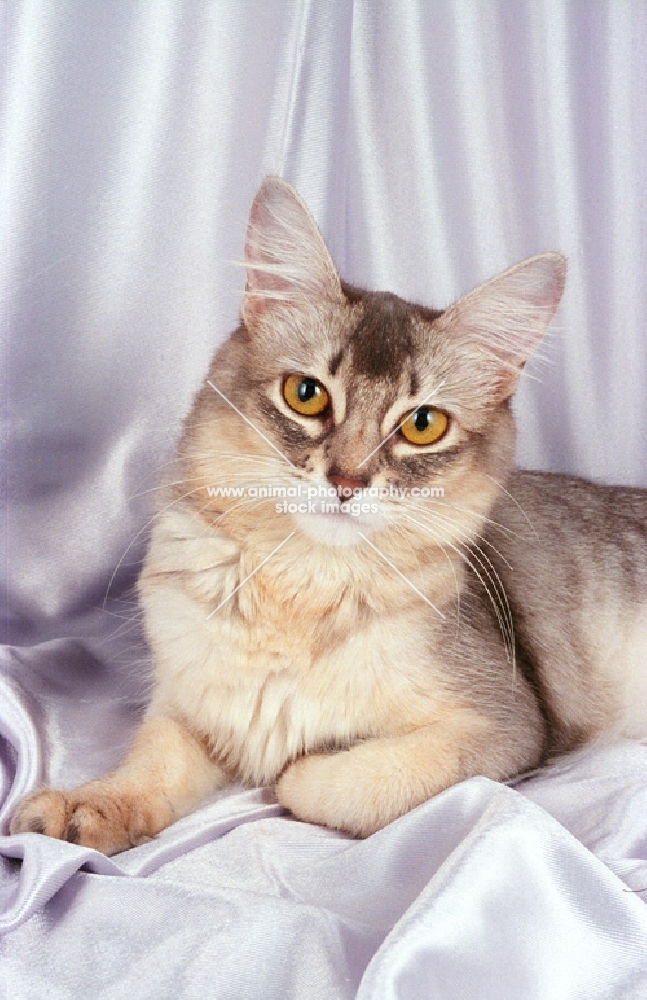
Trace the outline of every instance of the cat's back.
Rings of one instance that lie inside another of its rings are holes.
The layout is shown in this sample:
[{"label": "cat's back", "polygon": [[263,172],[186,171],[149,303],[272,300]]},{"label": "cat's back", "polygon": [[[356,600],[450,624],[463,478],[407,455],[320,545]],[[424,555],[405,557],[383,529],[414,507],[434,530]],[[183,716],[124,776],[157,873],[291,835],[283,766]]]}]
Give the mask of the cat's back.
[{"label": "cat's back", "polygon": [[581,538],[587,538],[595,544],[618,543],[618,530],[635,532],[635,541],[641,541],[647,551],[647,489],[599,484],[583,478],[561,474],[513,469],[505,484],[506,491],[496,506],[509,516],[512,509],[526,521],[531,521],[538,531],[548,525],[572,532]]},{"label": "cat's back", "polygon": [[486,536],[489,550],[501,577],[513,611],[517,640],[534,674],[535,683],[552,722],[556,747],[571,746],[611,728],[629,737],[647,736],[647,490],[626,487],[602,486],[576,477],[514,470],[505,484],[505,490],[493,509]]}]

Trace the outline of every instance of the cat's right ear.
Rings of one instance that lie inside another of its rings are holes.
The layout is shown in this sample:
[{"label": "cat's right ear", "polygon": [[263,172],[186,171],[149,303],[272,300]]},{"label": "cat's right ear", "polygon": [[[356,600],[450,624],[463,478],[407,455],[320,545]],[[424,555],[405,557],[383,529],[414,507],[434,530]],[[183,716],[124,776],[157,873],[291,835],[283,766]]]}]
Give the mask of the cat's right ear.
[{"label": "cat's right ear", "polygon": [[340,279],[316,224],[307,207],[292,186],[281,178],[270,176],[263,181],[253,201],[250,212],[245,246],[246,288],[241,310],[242,319],[248,327],[253,327],[275,303],[295,302],[316,299],[338,299],[342,297]]}]

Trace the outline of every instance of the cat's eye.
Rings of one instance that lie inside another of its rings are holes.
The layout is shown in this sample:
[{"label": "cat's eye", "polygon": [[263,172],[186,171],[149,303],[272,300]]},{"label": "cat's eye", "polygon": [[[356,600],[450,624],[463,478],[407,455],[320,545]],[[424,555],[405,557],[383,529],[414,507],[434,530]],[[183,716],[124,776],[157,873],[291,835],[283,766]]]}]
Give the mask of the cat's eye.
[{"label": "cat's eye", "polygon": [[448,416],[442,411],[433,407],[423,406],[414,411],[402,424],[400,430],[405,439],[409,442],[416,445],[429,445],[439,440],[446,432],[449,422]]},{"label": "cat's eye", "polygon": [[290,375],[285,378],[283,385],[283,396],[290,408],[301,415],[310,416],[321,416],[328,407],[329,403],[329,396],[327,391],[319,381],[311,377],[300,375]]}]

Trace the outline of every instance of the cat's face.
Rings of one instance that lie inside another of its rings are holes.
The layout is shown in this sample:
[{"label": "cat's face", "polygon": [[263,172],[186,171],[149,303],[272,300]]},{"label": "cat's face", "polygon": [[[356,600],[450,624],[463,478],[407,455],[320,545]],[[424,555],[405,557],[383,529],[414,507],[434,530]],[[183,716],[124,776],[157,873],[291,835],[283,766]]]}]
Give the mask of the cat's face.
[{"label": "cat's face", "polygon": [[479,526],[513,460],[514,429],[508,403],[523,363],[546,329],[560,298],[564,279],[564,261],[555,253],[525,261],[441,313],[411,304],[392,294],[363,292],[341,283],[313,220],[292,188],[278,179],[267,179],[252,205],[246,248],[248,283],[242,311],[243,325],[216,358],[207,388],[202,391],[193,417],[196,431],[189,434],[196,471],[214,488],[243,489],[242,496],[200,496],[200,501],[234,533],[268,529],[271,519],[327,546],[348,546],[385,532],[424,535],[428,543],[463,543]]}]

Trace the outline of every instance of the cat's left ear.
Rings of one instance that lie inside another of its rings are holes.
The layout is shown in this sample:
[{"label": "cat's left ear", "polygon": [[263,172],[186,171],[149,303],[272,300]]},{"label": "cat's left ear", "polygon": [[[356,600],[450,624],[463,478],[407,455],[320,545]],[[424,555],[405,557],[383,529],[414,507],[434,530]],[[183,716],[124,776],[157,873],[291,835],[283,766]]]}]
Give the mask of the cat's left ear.
[{"label": "cat's left ear", "polygon": [[253,326],[275,303],[296,302],[315,299],[338,299],[342,297],[340,279],[317,226],[305,204],[292,186],[281,178],[270,176],[263,181],[251,206],[245,246],[245,264],[247,271],[247,284],[241,311],[246,326]]},{"label": "cat's left ear", "polygon": [[563,293],[566,276],[566,260],[560,253],[545,253],[526,259],[475,289],[443,314],[443,320],[451,326],[453,334],[457,334],[489,359],[496,361],[496,396],[502,401],[515,391],[521,369],[544,335],[554,315]]}]

